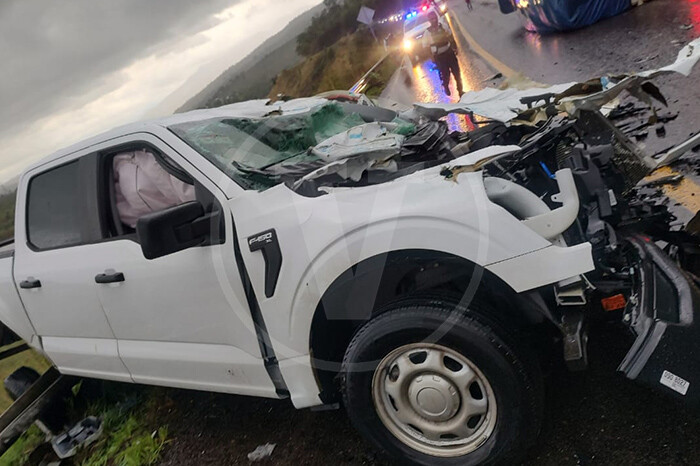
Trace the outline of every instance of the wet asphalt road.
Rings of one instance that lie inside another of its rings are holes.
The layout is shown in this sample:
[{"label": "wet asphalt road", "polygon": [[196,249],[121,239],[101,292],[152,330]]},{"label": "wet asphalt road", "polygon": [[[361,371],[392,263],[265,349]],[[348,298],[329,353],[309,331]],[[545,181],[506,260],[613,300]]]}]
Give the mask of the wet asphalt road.
[{"label": "wet asphalt road", "polygon": [[[615,369],[631,343],[627,333],[611,325],[599,325],[591,330],[589,371],[573,374],[560,367],[548,371],[546,415],[542,434],[525,465],[700,465],[700,413],[628,381],[616,374]],[[682,44],[700,34],[700,0],[658,0],[584,30],[548,36],[526,33],[517,15],[503,16],[498,12],[495,0],[473,0],[475,10],[469,14],[462,0],[449,0],[451,13],[488,52],[507,66],[538,82],[553,83],[580,80],[601,75],[659,67],[674,61]],[[171,441],[165,452],[163,465],[250,464],[245,454],[267,442],[278,444],[272,457],[258,464],[293,465],[303,464],[320,465],[387,465],[391,463],[377,456],[352,428],[342,411],[321,412],[295,411],[289,402],[170,390],[165,395],[158,422],[170,426]],[[667,127],[667,138],[644,141],[651,153],[671,145],[700,129],[700,70],[699,66],[689,78],[675,77],[662,78],[658,82],[672,109],[680,112],[679,118]],[[405,103],[415,101],[456,101],[442,92],[434,65],[427,62],[417,67],[409,67],[410,85],[406,86],[404,77],[394,77],[386,96]],[[466,90],[477,90],[486,85],[498,85],[500,81],[486,81],[495,74],[494,68],[470,49],[463,37],[457,34],[463,75]],[[449,123],[455,129],[469,129],[469,121],[455,116]]]}]

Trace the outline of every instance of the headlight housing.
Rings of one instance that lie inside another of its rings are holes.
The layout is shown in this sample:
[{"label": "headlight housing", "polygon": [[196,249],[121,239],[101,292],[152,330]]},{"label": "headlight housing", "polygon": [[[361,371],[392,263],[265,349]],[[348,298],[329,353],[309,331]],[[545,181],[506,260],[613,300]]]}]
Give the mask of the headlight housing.
[{"label": "headlight housing", "polygon": [[412,51],[412,50],[414,46],[414,41],[411,39],[405,39],[403,43],[403,47],[404,51],[408,52]]}]

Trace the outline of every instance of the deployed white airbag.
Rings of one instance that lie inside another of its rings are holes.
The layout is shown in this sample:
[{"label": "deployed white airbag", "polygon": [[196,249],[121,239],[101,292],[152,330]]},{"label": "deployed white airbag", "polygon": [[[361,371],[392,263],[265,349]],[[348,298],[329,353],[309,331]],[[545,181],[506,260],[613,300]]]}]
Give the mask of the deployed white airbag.
[{"label": "deployed white airbag", "polygon": [[187,202],[195,200],[195,187],[180,180],[166,171],[158,162],[153,153],[146,150],[136,150],[116,155],[113,160],[114,180],[117,210],[122,223],[135,229],[137,220],[144,215]]}]

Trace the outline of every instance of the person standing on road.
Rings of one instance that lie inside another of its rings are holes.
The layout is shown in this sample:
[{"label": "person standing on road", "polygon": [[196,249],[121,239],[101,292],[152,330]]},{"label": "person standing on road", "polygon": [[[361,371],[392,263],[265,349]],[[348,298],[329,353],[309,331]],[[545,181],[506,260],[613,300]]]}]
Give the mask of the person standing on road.
[{"label": "person standing on road", "polygon": [[456,47],[452,35],[439,22],[438,15],[434,12],[429,13],[430,26],[424,38],[430,48],[435,63],[439,71],[445,93],[449,96],[452,94],[449,87],[451,75],[454,75],[459,95],[463,95],[463,90],[460,66],[455,51]]},{"label": "person standing on road", "polygon": [[470,11],[474,10],[473,9],[472,3],[471,0],[465,0],[466,3],[469,10]]}]

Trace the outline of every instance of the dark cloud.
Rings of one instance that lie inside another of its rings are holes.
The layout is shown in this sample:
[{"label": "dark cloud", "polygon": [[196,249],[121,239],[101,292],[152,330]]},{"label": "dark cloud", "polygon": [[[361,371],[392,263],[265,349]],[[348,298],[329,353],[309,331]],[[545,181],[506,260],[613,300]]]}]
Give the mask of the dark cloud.
[{"label": "dark cloud", "polygon": [[139,58],[163,51],[169,40],[179,36],[186,36],[209,27],[217,21],[212,16],[243,0],[0,0],[0,133],[46,114],[68,100],[83,101],[87,96],[116,83],[105,81],[109,75]]}]

